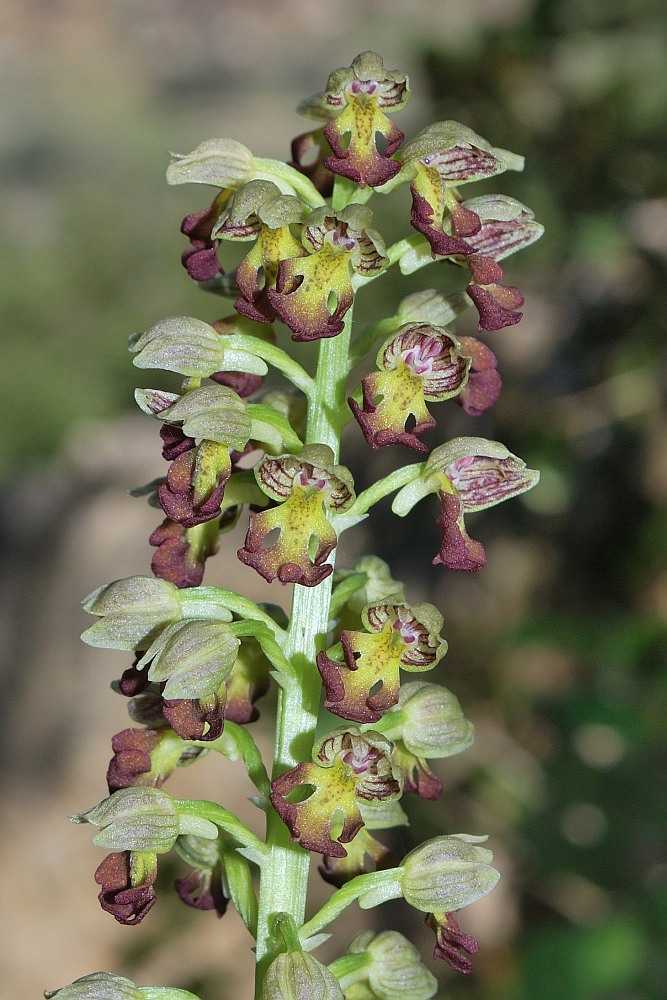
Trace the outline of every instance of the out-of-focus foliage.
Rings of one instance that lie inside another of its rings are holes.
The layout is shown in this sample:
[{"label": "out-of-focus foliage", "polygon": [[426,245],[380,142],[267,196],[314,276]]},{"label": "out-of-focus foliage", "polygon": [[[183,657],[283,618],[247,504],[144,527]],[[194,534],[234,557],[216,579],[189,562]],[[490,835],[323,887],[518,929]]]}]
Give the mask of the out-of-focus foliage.
[{"label": "out-of-focus foliage", "polygon": [[[469,645],[486,664],[485,714],[490,728],[504,729],[505,749],[491,766],[479,750],[480,772],[470,777],[469,794],[506,829],[520,889],[520,931],[502,960],[488,963],[488,981],[471,993],[467,982],[452,995],[581,1000],[662,997],[667,976],[667,755],[664,724],[667,717],[666,482],[667,424],[662,403],[667,337],[667,42],[664,6],[657,2],[543,0],[514,32],[498,32],[479,38],[474,51],[463,54],[435,46],[424,56],[438,118],[455,114],[493,142],[510,141],[527,157],[527,173],[511,178],[509,192],[531,206],[548,230],[542,242],[517,259],[522,289],[543,302],[527,311],[528,341],[514,335],[505,355],[510,398],[498,410],[496,435],[544,470],[542,485],[528,505],[533,516],[514,528],[519,554],[531,541],[542,576],[528,608],[508,613],[511,626],[500,649],[490,638],[497,626],[485,623]],[[509,371],[512,361],[524,362],[518,381]]]}]

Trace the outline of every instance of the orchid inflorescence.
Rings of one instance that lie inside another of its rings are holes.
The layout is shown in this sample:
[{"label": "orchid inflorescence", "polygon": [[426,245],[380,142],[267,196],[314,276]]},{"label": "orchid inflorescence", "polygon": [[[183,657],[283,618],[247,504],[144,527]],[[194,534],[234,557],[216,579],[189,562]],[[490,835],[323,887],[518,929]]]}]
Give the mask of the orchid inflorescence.
[{"label": "orchid inflorescence", "polygon": [[[354,901],[364,910],[399,897],[424,914],[435,935],[434,956],[467,973],[478,942],[458,925],[457,911],[491,891],[499,877],[482,837],[461,834],[435,837],[398,860],[376,833],[409,823],[401,801],[408,792],[435,800],[442,786],[427,760],[455,755],[470,746],[474,733],[453,693],[418,676],[402,684],[402,672],[420,676],[435,667],[447,651],[442,616],[431,603],[412,604],[386,564],[371,554],[347,569],[334,567],[338,538],[392,492],[394,513],[401,518],[430,493],[438,498],[439,543],[433,562],[458,571],[479,571],[487,561],[484,547],[466,533],[465,516],[531,489],[539,476],[500,443],[473,436],[455,438],[429,450],[422,436],[437,426],[430,405],[452,398],[473,418],[497,402],[501,386],[495,355],[483,341],[453,332],[455,318],[471,303],[479,313],[478,332],[495,331],[520,321],[521,292],[503,281],[500,260],[537,239],[543,231],[528,208],[506,195],[462,196],[462,185],[523,167],[522,158],[492,145],[453,120],[432,124],[409,143],[388,116],[404,107],[410,93],[406,74],[386,70],[380,57],[367,51],[330,76],[325,91],[300,105],[315,127],[293,141],[291,163],[260,158],[234,139],[215,139],[171,160],[168,182],[212,185],[217,191],[209,207],[184,219],[181,230],[190,240],[182,260],[191,278],[214,295],[233,298],[234,312],[211,324],[187,316],[165,319],[129,341],[137,368],[173,371],[184,378],[180,392],[139,388],[138,406],[161,423],[162,454],[169,464],[166,476],[137,490],[165,515],[151,535],[153,576],[125,578],[98,589],[83,604],[98,620],[83,635],[87,644],[129,651],[135,658],[114,686],[128,701],[133,726],[113,736],[107,799],[71,819],[98,827],[94,843],[111,851],[95,872],[101,906],[123,924],[137,925],[154,906],[158,857],[173,850],[190,869],[174,885],[185,904],[221,915],[233,903],[257,945],[257,997],[369,1000],[430,1000],[438,984],[412,944],[396,931],[362,931],[328,967],[312,956],[330,923]],[[174,799],[161,787],[172,772],[210,751],[244,762],[267,822],[264,839],[215,801]],[[406,274],[443,260],[467,272],[466,292],[419,291],[405,297],[394,314],[351,334],[356,294],[393,267]],[[294,585],[291,613],[203,583],[204,566],[247,507],[251,510],[239,559],[269,582]],[[372,450],[395,444],[417,452],[421,460],[401,466],[357,495],[350,471],[338,461],[342,430],[353,418]],[[138,987],[121,977],[95,972],[51,995],[63,1000],[193,997],[182,990]],[[415,234],[388,246],[374,226],[368,200],[409,184]],[[278,693],[274,760],[268,769],[248,727],[272,682]],[[319,872],[336,890],[318,912],[306,919],[306,890],[312,852],[320,856]],[[319,341],[314,375],[307,368],[313,347],[279,347],[279,323],[288,328],[296,345]],[[288,389],[263,388],[269,366],[284,378]],[[351,370],[363,362],[367,370],[357,388],[347,388]],[[231,269],[226,266],[237,242],[251,247]]]}]

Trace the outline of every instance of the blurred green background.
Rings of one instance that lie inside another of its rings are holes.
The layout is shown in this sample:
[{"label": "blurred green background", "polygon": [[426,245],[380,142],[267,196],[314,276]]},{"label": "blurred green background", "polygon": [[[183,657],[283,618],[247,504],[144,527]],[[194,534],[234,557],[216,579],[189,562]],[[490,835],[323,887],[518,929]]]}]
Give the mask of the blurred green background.
[{"label": "blurred green background", "polygon": [[[418,834],[464,830],[488,832],[503,861],[503,896],[478,933],[483,946],[471,978],[444,977],[443,996],[488,1000],[627,1000],[667,997],[667,667],[664,654],[667,631],[667,418],[664,401],[667,292],[667,28],[663,0],[512,0],[358,3],[154,0],[6,2],[1,29],[0,232],[0,301],[3,359],[3,433],[0,437],[5,580],[11,590],[16,564],[38,559],[17,514],[26,482],[65,481],[84,428],[109,428],[130,406],[137,375],[125,350],[125,337],[167,315],[190,314],[212,321],[224,310],[190,284],[179,262],[181,217],[208,205],[206,190],[165,186],[166,150],[187,151],[214,134],[236,137],[259,154],[288,158],[290,138],[306,127],[292,110],[299,99],[322,88],[328,72],[369,47],[412,76],[413,98],[398,123],[409,136],[432,120],[455,117],[495,144],[526,155],[526,172],[500,176],[491,186],[528,204],[548,230],[540,243],[507,261],[508,280],[519,285],[528,299],[521,325],[485,337],[499,357],[506,390],[497,408],[472,426],[458,413],[444,418],[445,435],[477,433],[500,440],[542,472],[542,485],[524,499],[481,515],[468,527],[487,547],[490,563],[479,577],[465,578],[428,568],[436,546],[433,524],[414,511],[402,533],[382,517],[369,526],[366,546],[386,558],[415,595],[440,604],[451,649],[441,674],[477,725],[478,743],[464,758],[435,766],[446,785],[440,808],[415,804]],[[6,690],[22,698],[15,670],[20,610],[5,625]],[[388,311],[406,290],[383,290],[366,308]],[[372,473],[357,441],[352,460],[360,482]],[[224,983],[209,979],[207,996],[225,996]],[[49,519],[47,494],[36,507],[35,521]],[[67,490],[59,489],[58,516],[66,519]],[[371,469],[399,460],[382,454]],[[422,285],[438,282],[428,267]]]}]

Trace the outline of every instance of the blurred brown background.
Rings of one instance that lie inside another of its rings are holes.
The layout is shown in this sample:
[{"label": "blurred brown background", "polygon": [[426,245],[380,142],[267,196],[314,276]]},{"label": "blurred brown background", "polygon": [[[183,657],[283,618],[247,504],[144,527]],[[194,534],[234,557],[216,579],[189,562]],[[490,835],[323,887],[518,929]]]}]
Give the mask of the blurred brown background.
[{"label": "blurred brown background", "polygon": [[[528,298],[521,325],[487,337],[500,360],[506,390],[497,408],[476,423],[447,411],[437,438],[468,432],[500,439],[542,473],[542,485],[527,497],[473,518],[468,529],[486,545],[490,561],[482,574],[465,578],[430,566],[436,543],[434,520],[419,508],[399,529],[385,512],[341,546],[344,563],[371,549],[387,559],[414,599],[431,599],[443,609],[450,651],[440,672],[477,726],[477,744],[462,757],[434,764],[446,788],[439,807],[411,803],[419,838],[440,831],[488,832],[504,877],[497,892],[461,916],[483,948],[467,981],[441,970],[444,996],[522,1000],[634,1000],[664,997],[667,976],[666,625],[667,448],[664,396],[667,230],[667,37],[661,0],[387,0],[383,2],[219,0],[5,0],[0,15],[1,334],[4,359],[1,515],[2,645],[0,875],[5,901],[0,953],[2,993],[23,1000],[97,969],[115,970],[141,983],[201,989],[203,1000],[242,994],[252,959],[239,921],[171,906],[167,889],[141,928],[122,928],[98,909],[92,873],[103,854],[63,818],[102,799],[110,736],[128,723],[124,705],[107,687],[126,665],[121,655],[82,647],[80,598],[104,581],[148,570],[155,513],[123,490],[163,472],[154,425],[132,409],[132,388],[152,381],[131,367],[125,337],[167,315],[190,314],[212,321],[225,310],[190,284],[180,265],[180,218],[207,205],[207,191],[164,184],[167,149],[185,152],[212,135],[236,137],[259,154],[287,158],[290,139],[306,126],[292,109],[301,98],[323,88],[328,72],[370,47],[410,75],[414,97],[397,121],[409,137],[430,121],[455,117],[494,143],[527,155],[526,173],[501,176],[492,186],[527,203],[548,229],[541,243],[507,262],[507,274]],[[208,759],[170,779],[170,791],[217,798],[253,817],[239,769]],[[212,564],[208,579],[273,600],[284,599],[235,560],[241,527]],[[360,485],[403,456],[381,453],[371,463],[352,432],[349,459]],[[368,315],[389,313],[407,287],[386,289],[363,307]],[[428,954],[430,938],[404,908],[391,914]],[[390,214],[386,229],[402,233],[405,221]],[[422,285],[440,280],[426,268]]]}]

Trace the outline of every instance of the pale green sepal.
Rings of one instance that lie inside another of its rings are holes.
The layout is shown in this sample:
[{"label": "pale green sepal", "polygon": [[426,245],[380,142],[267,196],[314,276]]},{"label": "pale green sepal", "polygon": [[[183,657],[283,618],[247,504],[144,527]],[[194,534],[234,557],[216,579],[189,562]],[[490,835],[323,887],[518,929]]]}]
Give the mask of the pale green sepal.
[{"label": "pale green sepal", "polygon": [[398,259],[399,267],[402,274],[407,276],[428,265],[434,263],[435,259],[430,245],[424,237],[410,237],[411,244],[400,255]]},{"label": "pale green sepal", "polygon": [[148,415],[155,417],[175,403],[180,398],[180,394],[168,392],[160,389],[142,388],[137,388],[134,393],[134,397],[137,404],[142,411]]},{"label": "pale green sepal", "polygon": [[325,200],[312,183],[306,176],[285,162],[269,158],[255,157],[254,162],[254,176],[259,179],[265,179],[273,182],[283,194],[296,194],[307,205],[312,208],[318,207],[325,204]]},{"label": "pale green sepal", "polygon": [[263,866],[267,856],[265,851],[260,851],[255,848],[247,847],[240,847],[236,849],[238,854],[245,858],[252,863],[259,867]]},{"label": "pale green sepal", "polygon": [[152,642],[163,628],[165,623],[161,616],[152,618],[145,616],[116,615],[97,622],[81,634],[82,641],[91,647],[132,651],[142,649]]},{"label": "pale green sepal", "polygon": [[433,838],[409,853],[402,861],[402,894],[410,905],[426,913],[438,913],[454,911],[481,898],[494,888],[500,877],[500,873],[490,866],[493,856],[491,851],[478,846],[480,839],[466,835],[453,835]]},{"label": "pale green sepal", "polygon": [[248,148],[236,140],[224,138],[213,138],[202,143],[188,154],[171,153],[171,162],[167,170],[167,182],[172,185],[195,182],[207,184],[220,188],[228,188],[233,190],[253,178],[255,157]]},{"label": "pale green sepal", "polygon": [[197,996],[189,991],[167,987],[139,987],[138,992],[141,1000],[200,1000]]},{"label": "pale green sepal", "polygon": [[148,614],[160,614],[167,619],[180,615],[181,609],[180,591],[170,582],[156,578],[137,575],[115,581],[97,588],[82,601],[83,610],[94,615],[102,616],[120,613]]},{"label": "pale green sepal", "polygon": [[251,420],[244,402],[238,394],[228,387],[214,383],[193,390],[180,397],[178,401],[160,414],[160,418],[171,422],[182,422],[183,433],[197,441],[210,440],[240,451],[244,449],[251,435]]},{"label": "pale green sepal", "polygon": [[[366,953],[369,961],[364,972],[372,991],[372,995],[380,1000],[430,1000],[438,990],[438,981],[422,962],[418,950],[402,934],[388,929],[377,934],[367,932],[359,935],[349,944],[348,951]],[[353,975],[352,982],[358,977]]]},{"label": "pale green sepal", "polygon": [[161,695],[168,700],[204,698],[217,692],[230,673],[236,660],[240,643],[228,624],[211,621],[188,620],[168,625],[139,661],[140,668],[149,663],[148,680],[167,683]]},{"label": "pale green sepal", "polygon": [[52,1000],[56,997],[60,1000],[139,1000],[139,990],[131,980],[105,972],[96,972],[82,977],[67,985],[55,990],[44,990],[45,1000]]},{"label": "pale green sepal", "polygon": [[412,294],[406,297],[400,302],[397,312],[398,326],[408,323],[427,323],[435,326],[446,327],[451,323],[470,306],[471,302],[469,298],[461,293],[451,293],[445,296],[433,289],[427,289]]},{"label": "pale green sepal", "polygon": [[344,1000],[344,994],[335,976],[321,963],[310,954],[300,950],[280,953],[270,965],[263,980],[260,1000]]},{"label": "pale green sepal", "polygon": [[321,934],[316,934],[301,941],[302,947],[304,951],[309,952],[315,950],[331,938],[333,936],[328,933],[319,933]]},{"label": "pale green sepal", "polygon": [[221,369],[224,353],[220,343],[220,336],[212,326],[198,319],[184,316],[164,318],[131,342],[130,350],[136,354],[132,364],[141,369],[158,369],[175,372],[190,377],[205,377]]},{"label": "pale green sepal", "polygon": [[251,418],[251,429],[250,438],[255,441],[259,441],[268,446],[267,452],[270,448],[270,453],[277,455],[286,451],[296,453],[303,449],[303,443],[298,436],[285,416],[271,407],[263,404],[253,403],[255,404],[246,404],[247,411]]},{"label": "pale green sepal", "polygon": [[398,706],[383,715],[382,732],[390,739],[402,739],[408,751],[418,757],[427,759],[449,757],[464,751],[471,746],[474,740],[474,725],[464,717],[459,700],[444,686],[423,681],[415,681],[401,685]]},{"label": "pale green sepal", "polygon": [[186,836],[190,835],[210,840],[216,840],[219,834],[217,826],[212,822],[202,817],[189,814],[179,814],[178,825],[178,831],[179,835]]},{"label": "pale green sepal", "polygon": [[225,346],[222,360],[217,371],[241,371],[264,377],[268,372],[268,367],[262,358],[253,353],[238,349],[231,349]]},{"label": "pale green sepal", "polygon": [[84,600],[83,607],[88,613],[99,616],[100,620],[84,632],[81,637],[84,642],[93,647],[127,650],[145,649],[166,625],[181,618],[180,591],[171,583],[160,579],[136,576],[117,581],[97,589]]},{"label": "pale green sepal", "polygon": [[370,873],[372,877],[368,883],[368,887],[358,896],[358,904],[361,909],[369,909],[393,899],[402,897],[403,893],[400,867],[381,872]]},{"label": "pale green sepal", "polygon": [[407,515],[417,503],[433,491],[424,481],[421,477],[407,484],[396,495],[392,503],[391,510],[398,516],[403,517]]},{"label": "pale green sepal", "polygon": [[521,155],[499,147],[494,147],[493,151],[504,163],[507,170],[522,172],[525,166],[525,157]]},{"label": "pale green sepal", "polygon": [[68,817],[69,821],[78,824],[87,822],[101,829],[92,842],[97,846],[119,851],[126,850],[159,854],[168,852],[172,848],[179,833],[179,821],[174,800],[167,793],[153,787],[133,787],[120,789],[86,812]]}]

